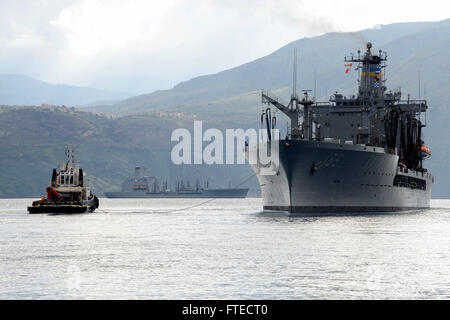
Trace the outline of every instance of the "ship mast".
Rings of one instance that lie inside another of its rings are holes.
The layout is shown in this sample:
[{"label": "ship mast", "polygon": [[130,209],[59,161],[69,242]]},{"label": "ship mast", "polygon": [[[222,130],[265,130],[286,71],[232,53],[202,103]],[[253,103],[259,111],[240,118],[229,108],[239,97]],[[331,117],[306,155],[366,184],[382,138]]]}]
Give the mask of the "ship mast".
[{"label": "ship mast", "polygon": [[383,97],[386,90],[383,77],[387,55],[380,50],[379,55],[373,55],[371,51],[372,45],[369,41],[366,46],[366,52],[361,58],[359,50],[358,52],[358,58],[350,57],[349,60],[346,56],[344,59],[345,62],[358,63],[359,77],[359,87],[358,94],[360,100],[364,101],[366,106],[370,107],[374,99]]},{"label": "ship mast", "polygon": [[73,148],[71,144],[70,144],[66,146],[66,155],[68,159],[67,165],[68,164],[73,164],[74,162],[74,158],[73,154],[74,152]]}]

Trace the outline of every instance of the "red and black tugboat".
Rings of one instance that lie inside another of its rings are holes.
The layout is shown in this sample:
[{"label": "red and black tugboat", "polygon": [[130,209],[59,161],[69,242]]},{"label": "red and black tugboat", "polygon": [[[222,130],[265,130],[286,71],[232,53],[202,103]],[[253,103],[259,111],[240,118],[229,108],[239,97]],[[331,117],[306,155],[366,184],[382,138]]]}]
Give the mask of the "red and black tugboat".
[{"label": "red and black tugboat", "polygon": [[99,206],[99,201],[97,197],[92,194],[84,172],[74,160],[72,146],[66,148],[67,161],[61,164],[58,169],[53,169],[52,179],[50,185],[47,189],[47,198],[43,197],[41,200],[33,201],[32,206],[27,207],[30,214],[47,213],[77,213],[94,212]]}]

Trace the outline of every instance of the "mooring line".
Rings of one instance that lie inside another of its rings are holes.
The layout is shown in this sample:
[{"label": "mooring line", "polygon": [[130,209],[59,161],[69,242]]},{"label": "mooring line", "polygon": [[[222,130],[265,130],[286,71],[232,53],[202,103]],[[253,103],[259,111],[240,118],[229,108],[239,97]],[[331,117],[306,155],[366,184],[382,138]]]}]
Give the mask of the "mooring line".
[{"label": "mooring line", "polygon": [[[201,206],[218,199],[224,199],[222,198],[214,197],[216,198],[211,198],[200,203],[195,205],[190,206],[183,208],[171,210],[163,211],[152,211],[152,213],[171,213],[181,211],[189,210],[193,208]],[[241,186],[256,175],[256,173],[252,173],[252,174],[233,188],[231,189],[235,189]],[[109,213],[109,212],[98,208],[95,210],[101,213]]]}]

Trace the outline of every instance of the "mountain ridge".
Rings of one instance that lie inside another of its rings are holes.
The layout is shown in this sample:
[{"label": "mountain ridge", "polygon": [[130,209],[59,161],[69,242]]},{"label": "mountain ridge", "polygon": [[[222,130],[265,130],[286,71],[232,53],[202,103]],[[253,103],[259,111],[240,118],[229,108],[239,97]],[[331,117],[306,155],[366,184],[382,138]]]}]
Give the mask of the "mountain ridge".
[{"label": "mountain ridge", "polygon": [[93,103],[97,101],[115,101],[130,97],[130,93],[86,87],[64,84],[58,84],[48,83],[23,74],[0,74],[0,104],[11,105],[33,105],[50,104],[74,106],[78,106]]}]

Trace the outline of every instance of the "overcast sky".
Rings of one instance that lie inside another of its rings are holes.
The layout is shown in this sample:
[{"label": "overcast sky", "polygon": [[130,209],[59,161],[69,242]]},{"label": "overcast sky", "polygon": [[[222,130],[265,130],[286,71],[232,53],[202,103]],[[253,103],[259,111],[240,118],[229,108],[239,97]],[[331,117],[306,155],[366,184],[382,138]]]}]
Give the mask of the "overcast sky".
[{"label": "overcast sky", "polygon": [[450,7],[447,0],[415,0],[403,1],[385,0],[369,1],[301,0],[70,0],[0,0],[0,73],[14,73],[23,74],[54,83],[64,83],[139,93],[169,88],[181,81],[203,74],[213,73],[245,63],[265,55],[292,41],[333,31],[354,31],[373,27],[378,24],[414,21],[437,21],[450,17]]}]

